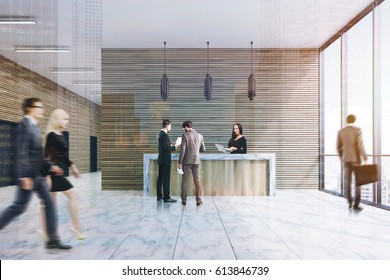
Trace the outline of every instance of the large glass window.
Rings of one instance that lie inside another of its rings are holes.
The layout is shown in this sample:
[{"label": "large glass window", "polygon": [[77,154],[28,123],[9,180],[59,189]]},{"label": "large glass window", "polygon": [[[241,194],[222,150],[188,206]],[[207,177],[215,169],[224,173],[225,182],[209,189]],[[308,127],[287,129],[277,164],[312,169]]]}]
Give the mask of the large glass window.
[{"label": "large glass window", "polygon": [[[345,123],[345,116],[352,113],[357,116],[356,125],[362,128],[364,144],[368,157],[369,162],[376,162],[380,164],[382,178],[378,184],[362,186],[362,199],[375,203],[379,202],[383,205],[390,206],[390,131],[387,127],[390,121],[390,80],[388,76],[390,72],[390,34],[389,30],[390,22],[390,1],[384,1],[377,7],[363,18],[350,29],[342,35],[340,45],[340,38],[321,52],[321,89],[322,103],[321,157],[324,168],[323,185],[325,189],[342,193],[342,187],[341,165],[337,155],[335,144],[337,132]],[[378,187],[378,192],[375,192],[374,186]]]},{"label": "large glass window", "polygon": [[390,205],[390,130],[388,129],[390,121],[390,82],[389,78],[390,68],[390,34],[389,30],[390,22],[390,1],[385,1],[377,8],[379,17],[378,24],[378,45],[376,49],[378,52],[378,65],[379,85],[381,96],[381,151],[383,155],[381,159],[382,173],[382,178],[381,185],[382,189],[381,194],[381,203],[385,205]]},{"label": "large glass window", "polygon": [[336,141],[337,133],[340,128],[341,102],[340,103],[341,91],[341,53],[340,38],[324,50],[321,57],[323,82],[321,86],[322,94],[324,103],[323,106],[324,114],[323,127],[324,133],[323,137],[324,145],[324,188],[333,191],[341,192],[340,169],[340,161],[337,155],[336,146]]},{"label": "large glass window", "polygon": [[[367,154],[373,155],[373,39],[373,28],[372,13],[369,13],[345,34],[345,42],[343,55],[345,56],[343,67],[343,74],[346,82],[344,92],[346,92],[347,100],[345,102],[348,114],[355,114],[357,118],[356,125],[362,129],[364,145]],[[362,186],[362,200],[373,201],[373,189],[372,184]]]},{"label": "large glass window", "polygon": [[347,62],[343,67],[344,74],[346,75],[346,81],[347,103],[347,110],[348,114],[355,114],[357,117],[356,125],[362,128],[364,144],[367,153],[372,154],[373,141],[372,137],[373,133],[373,81],[372,76],[373,62],[372,58],[373,54],[372,35],[372,13],[370,13],[346,33],[346,41],[344,54],[347,58],[343,61]]}]

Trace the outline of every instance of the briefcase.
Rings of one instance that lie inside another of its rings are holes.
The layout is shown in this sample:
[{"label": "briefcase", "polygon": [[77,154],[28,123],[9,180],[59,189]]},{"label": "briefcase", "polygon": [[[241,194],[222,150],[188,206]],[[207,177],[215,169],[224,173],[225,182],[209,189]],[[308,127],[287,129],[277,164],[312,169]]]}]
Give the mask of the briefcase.
[{"label": "briefcase", "polygon": [[376,182],[379,180],[379,176],[378,167],[376,164],[369,164],[367,165],[355,166],[354,168],[355,180],[356,186],[359,186]]}]

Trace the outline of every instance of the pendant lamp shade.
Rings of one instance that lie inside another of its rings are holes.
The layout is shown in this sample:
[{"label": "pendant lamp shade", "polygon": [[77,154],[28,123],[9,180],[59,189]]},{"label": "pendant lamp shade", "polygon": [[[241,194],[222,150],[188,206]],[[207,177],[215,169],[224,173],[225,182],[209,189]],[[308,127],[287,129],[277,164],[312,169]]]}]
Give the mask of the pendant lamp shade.
[{"label": "pendant lamp shade", "polygon": [[207,73],[204,82],[204,95],[207,101],[210,101],[212,98],[212,79],[211,75]]},{"label": "pendant lamp shade", "polygon": [[166,101],[169,95],[169,80],[166,74],[164,73],[161,79],[161,98],[164,100],[162,101]]},{"label": "pendant lamp shade", "polygon": [[256,95],[256,81],[253,73],[251,73],[248,79],[248,97],[251,102],[255,97]]},{"label": "pendant lamp shade", "polygon": [[164,40],[164,74],[162,75],[160,87],[160,91],[161,97],[163,101],[166,101],[169,95],[169,80],[167,74],[165,73],[166,67],[166,43]]},{"label": "pendant lamp shade", "polygon": [[204,95],[207,101],[210,101],[212,98],[212,78],[210,74],[209,73],[209,41],[207,41],[207,73],[204,82]]},{"label": "pendant lamp shade", "polygon": [[248,97],[250,101],[254,100],[254,99],[256,95],[256,82],[254,74],[252,70],[252,51],[253,43],[251,40],[251,74],[249,75],[248,82]]}]

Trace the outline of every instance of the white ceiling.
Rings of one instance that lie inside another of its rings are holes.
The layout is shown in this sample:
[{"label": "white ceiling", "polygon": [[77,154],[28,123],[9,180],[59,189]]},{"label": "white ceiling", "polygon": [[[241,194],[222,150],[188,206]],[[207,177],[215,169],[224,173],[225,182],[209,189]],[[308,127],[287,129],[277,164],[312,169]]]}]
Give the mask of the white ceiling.
[{"label": "white ceiling", "polygon": [[[371,0],[171,0],[51,0],[18,0],[0,0],[0,17],[9,16],[30,16],[36,19],[37,25],[22,27],[7,27],[0,25],[0,54],[9,58],[85,97],[100,104],[100,86],[76,86],[71,83],[75,80],[100,79],[100,57],[94,66],[98,73],[94,75],[54,74],[49,69],[53,67],[75,67],[74,54],[89,53],[86,51],[76,51],[75,41],[73,4],[79,2],[95,2],[102,7],[101,41],[97,47],[110,48],[163,48],[163,42],[167,40],[167,48],[206,48],[206,42],[210,41],[210,48],[249,48],[252,40],[254,48],[318,48],[357,14],[373,1]],[[15,45],[53,45],[53,43],[62,46],[69,46],[72,52],[61,54],[16,54],[13,50]],[[42,26],[42,22],[50,20],[51,16],[57,18],[57,26]],[[81,35],[84,31],[80,23],[77,27]],[[87,17],[89,13],[83,13],[79,19]]]}]

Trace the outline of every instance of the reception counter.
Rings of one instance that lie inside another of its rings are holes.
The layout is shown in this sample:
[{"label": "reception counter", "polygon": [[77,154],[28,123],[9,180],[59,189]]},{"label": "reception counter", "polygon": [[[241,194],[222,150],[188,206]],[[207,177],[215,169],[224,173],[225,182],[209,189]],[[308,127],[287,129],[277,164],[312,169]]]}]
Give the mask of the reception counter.
[{"label": "reception counter", "polygon": [[[275,154],[213,154],[200,153],[200,158],[201,162],[200,167],[200,173],[202,189],[202,196],[275,196]],[[158,154],[144,154],[144,191],[145,195],[156,195],[156,184],[158,173]],[[171,196],[180,196],[181,190],[181,179],[182,175],[178,174],[176,167],[179,153],[172,154],[171,173],[170,192]],[[194,187],[193,180],[191,175],[187,189],[188,195],[194,195]]]}]

